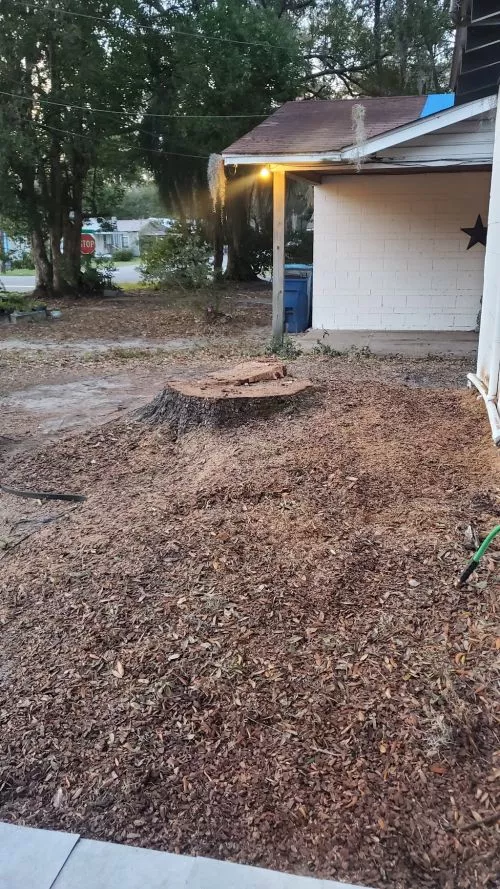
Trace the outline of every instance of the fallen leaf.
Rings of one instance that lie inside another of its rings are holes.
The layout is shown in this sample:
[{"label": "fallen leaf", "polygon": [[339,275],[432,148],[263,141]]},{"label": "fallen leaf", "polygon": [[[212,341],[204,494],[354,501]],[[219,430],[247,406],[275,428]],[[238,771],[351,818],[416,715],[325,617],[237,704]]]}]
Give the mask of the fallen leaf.
[{"label": "fallen leaf", "polygon": [[59,787],[56,792],[53,798],[53,806],[57,809],[61,807],[63,801],[64,795],[62,787]]},{"label": "fallen leaf", "polygon": [[120,660],[117,660],[117,661],[113,670],[112,671],[112,675],[116,677],[117,678],[123,678],[124,674],[124,668]]}]

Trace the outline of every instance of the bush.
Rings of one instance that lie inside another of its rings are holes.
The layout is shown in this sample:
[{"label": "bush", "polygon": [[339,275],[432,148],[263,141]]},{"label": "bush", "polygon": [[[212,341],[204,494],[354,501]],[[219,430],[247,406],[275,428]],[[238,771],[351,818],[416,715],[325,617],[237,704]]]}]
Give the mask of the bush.
[{"label": "bush", "polygon": [[293,360],[302,355],[302,351],[298,345],[294,342],[288,334],[284,334],[282,338],[273,336],[271,340],[266,347],[265,354],[270,356],[273,355],[286,359]]},{"label": "bush", "polygon": [[167,284],[191,290],[200,289],[210,284],[212,280],[212,249],[204,237],[199,227],[194,224],[175,223],[166,235],[157,238],[147,246],[141,260],[140,270],[144,281],[163,285]]},{"label": "bush", "polygon": [[101,293],[106,289],[116,289],[113,283],[113,274],[116,270],[113,262],[101,257],[85,256],[80,281],[80,288],[82,292],[97,294]]},{"label": "bush", "polygon": [[298,263],[311,264],[313,261],[313,231],[305,231],[300,233],[295,233],[286,244],[285,253],[285,262]]},{"label": "bush", "polygon": [[260,275],[269,271],[272,267],[272,233],[267,230],[261,230],[250,227],[244,232],[241,248],[242,254],[249,263],[255,275]]},{"label": "bush", "polygon": [[9,268],[13,270],[18,269],[25,269],[34,270],[35,267],[31,251],[15,251],[3,252],[0,252],[0,262],[3,270],[7,263],[9,264]]},{"label": "bush", "polygon": [[116,261],[127,262],[133,260],[134,256],[133,252],[129,249],[124,248],[122,249],[118,249],[113,252],[113,260]]},{"label": "bush", "polygon": [[0,293],[0,315],[9,314],[16,311],[21,312],[31,311],[37,309],[42,309],[46,308],[45,304],[39,301],[30,299],[23,295],[18,293],[14,293],[5,291]]}]

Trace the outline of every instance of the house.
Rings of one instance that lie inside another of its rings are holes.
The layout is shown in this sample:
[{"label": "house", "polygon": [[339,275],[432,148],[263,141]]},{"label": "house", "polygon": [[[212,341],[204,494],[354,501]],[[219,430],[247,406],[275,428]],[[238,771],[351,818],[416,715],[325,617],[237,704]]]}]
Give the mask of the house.
[{"label": "house", "polygon": [[500,356],[500,114],[497,118],[497,82],[500,75],[500,3],[461,0],[469,24],[458,62],[454,60],[456,94],[289,102],[223,152],[225,164],[261,167],[273,173],[273,335],[283,335],[285,176],[295,176],[311,181],[314,187],[314,262],[312,328],[332,330],[468,331],[480,328],[477,371],[468,377],[485,398],[495,441],[500,444],[500,417],[498,411]]},{"label": "house", "polygon": [[96,240],[96,255],[112,254],[118,250],[130,250],[134,256],[140,256],[140,243],[142,239],[163,236],[168,230],[173,221],[168,219],[155,219],[121,220],[114,218],[103,220],[95,218],[88,219],[82,229],[82,233],[91,233]]},{"label": "house", "polygon": [[0,253],[12,260],[21,258],[30,251],[30,244],[27,238],[21,236],[17,237],[13,237],[6,232],[0,230]]}]

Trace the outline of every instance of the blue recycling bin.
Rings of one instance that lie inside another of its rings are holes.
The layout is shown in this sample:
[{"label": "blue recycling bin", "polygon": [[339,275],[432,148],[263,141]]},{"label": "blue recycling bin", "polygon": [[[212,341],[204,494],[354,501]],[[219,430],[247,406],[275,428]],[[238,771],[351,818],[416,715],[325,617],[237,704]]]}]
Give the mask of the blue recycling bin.
[{"label": "blue recycling bin", "polygon": [[285,264],[284,297],[285,330],[290,333],[297,333],[305,331],[310,325],[312,298],[312,266],[304,264]]}]

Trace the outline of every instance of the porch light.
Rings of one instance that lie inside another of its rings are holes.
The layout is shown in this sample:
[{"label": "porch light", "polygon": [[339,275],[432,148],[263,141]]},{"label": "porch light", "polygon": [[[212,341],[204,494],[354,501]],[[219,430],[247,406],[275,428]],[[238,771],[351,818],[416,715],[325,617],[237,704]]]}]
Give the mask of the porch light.
[{"label": "porch light", "polygon": [[271,174],[271,172],[268,167],[262,167],[259,172],[259,176],[263,179],[266,180],[270,178]]}]

